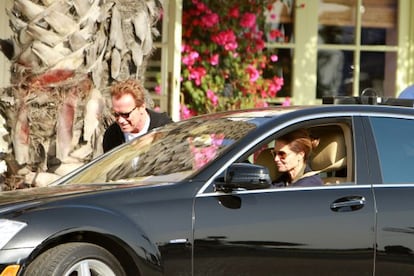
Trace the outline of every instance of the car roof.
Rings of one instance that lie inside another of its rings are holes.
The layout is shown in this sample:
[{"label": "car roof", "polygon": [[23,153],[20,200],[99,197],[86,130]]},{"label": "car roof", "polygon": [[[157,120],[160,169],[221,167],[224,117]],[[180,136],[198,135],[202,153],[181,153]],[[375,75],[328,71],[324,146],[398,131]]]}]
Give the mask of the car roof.
[{"label": "car roof", "polygon": [[276,117],[294,112],[295,111],[304,111],[304,113],[313,112],[333,112],[337,113],[344,112],[381,113],[386,113],[410,115],[414,115],[414,100],[408,99],[385,98],[381,97],[366,97],[361,96],[357,97],[324,97],[322,105],[304,105],[282,106],[273,106],[258,108],[239,110],[233,110],[215,113],[207,115],[212,117],[243,118],[272,117]]},{"label": "car roof", "polygon": [[414,108],[395,106],[373,105],[304,105],[302,106],[274,106],[256,109],[234,110],[205,115],[201,116],[206,117],[234,118],[235,119],[265,117],[277,117],[297,112],[304,113],[327,113],[325,112],[344,113],[356,112],[365,113],[372,113],[372,115],[376,113],[385,113],[407,115],[414,115]]}]

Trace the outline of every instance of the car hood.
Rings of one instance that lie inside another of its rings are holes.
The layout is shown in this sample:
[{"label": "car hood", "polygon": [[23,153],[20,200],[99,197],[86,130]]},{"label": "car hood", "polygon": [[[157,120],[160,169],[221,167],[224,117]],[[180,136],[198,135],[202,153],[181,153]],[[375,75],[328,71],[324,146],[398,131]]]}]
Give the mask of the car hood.
[{"label": "car hood", "polygon": [[29,201],[35,201],[43,199],[75,194],[101,191],[113,189],[118,189],[140,185],[136,183],[132,184],[131,183],[121,184],[111,184],[105,183],[105,184],[65,185],[42,187],[31,188],[0,192],[0,205],[6,205],[10,203],[24,202]]}]

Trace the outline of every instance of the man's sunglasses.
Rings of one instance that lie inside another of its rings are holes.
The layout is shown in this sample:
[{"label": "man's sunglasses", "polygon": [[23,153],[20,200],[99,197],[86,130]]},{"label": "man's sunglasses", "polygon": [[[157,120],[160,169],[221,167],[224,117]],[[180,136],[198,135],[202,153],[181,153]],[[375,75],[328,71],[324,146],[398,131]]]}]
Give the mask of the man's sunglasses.
[{"label": "man's sunglasses", "polygon": [[124,112],[113,112],[113,116],[116,118],[123,117],[124,119],[128,119],[130,115],[137,107],[135,106],[131,111],[123,113]]}]

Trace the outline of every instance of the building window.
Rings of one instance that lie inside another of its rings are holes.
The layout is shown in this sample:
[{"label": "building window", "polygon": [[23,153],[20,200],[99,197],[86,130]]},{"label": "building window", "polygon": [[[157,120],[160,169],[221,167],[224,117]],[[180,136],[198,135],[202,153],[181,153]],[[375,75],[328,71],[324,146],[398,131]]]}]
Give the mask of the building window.
[{"label": "building window", "polygon": [[395,70],[387,70],[387,68],[396,68],[397,22],[397,1],[393,0],[375,1],[358,1],[327,0],[319,2],[318,13],[318,38],[317,97],[343,95],[349,96],[358,94],[365,89],[372,88],[380,95],[384,95],[388,88],[394,85],[396,77]]}]

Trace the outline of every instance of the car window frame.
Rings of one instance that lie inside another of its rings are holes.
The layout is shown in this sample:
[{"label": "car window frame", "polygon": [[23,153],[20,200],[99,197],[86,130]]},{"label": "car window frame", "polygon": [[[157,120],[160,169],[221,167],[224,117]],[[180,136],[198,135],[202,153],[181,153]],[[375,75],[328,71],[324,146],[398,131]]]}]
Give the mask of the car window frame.
[{"label": "car window frame", "polygon": [[[259,138],[259,141],[254,141],[250,144],[249,149],[246,149],[239,157],[228,163],[225,167],[227,167],[234,163],[243,162],[250,156],[265,144],[271,143],[277,137],[285,134],[295,129],[303,127],[306,128],[313,126],[327,124],[348,124],[351,134],[351,141],[347,141],[350,143],[352,154],[352,161],[351,170],[353,174],[353,183],[344,183],[344,185],[327,185],[311,187],[301,187],[287,188],[290,189],[314,189],[344,187],[349,186],[354,187],[357,185],[356,164],[355,140],[354,119],[354,115],[348,112],[344,114],[330,114],[330,116],[323,116],[326,114],[317,114],[317,116],[308,116],[301,118],[299,117],[287,122],[283,125],[275,126],[274,128],[267,132],[268,134]],[[203,188],[199,191],[198,195],[217,194],[214,191],[214,179],[218,179],[221,174],[222,177],[226,169],[223,169],[220,174],[217,174],[210,179]],[[234,191],[234,193],[255,193],[262,190],[250,190],[248,191]],[[270,191],[274,189],[266,189]]]}]

